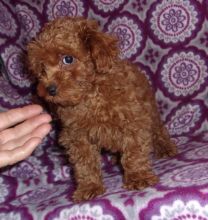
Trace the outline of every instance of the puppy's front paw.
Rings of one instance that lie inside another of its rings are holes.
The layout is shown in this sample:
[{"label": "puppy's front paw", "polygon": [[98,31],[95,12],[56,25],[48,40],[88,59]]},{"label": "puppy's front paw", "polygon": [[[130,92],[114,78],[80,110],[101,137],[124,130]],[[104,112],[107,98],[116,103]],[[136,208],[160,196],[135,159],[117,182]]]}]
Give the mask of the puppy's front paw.
[{"label": "puppy's front paw", "polygon": [[80,188],[79,186],[75,192],[74,191],[73,197],[73,201],[75,202],[79,202],[89,200],[94,198],[99,195],[103,194],[105,192],[105,188],[101,185],[98,185],[94,183],[89,183],[91,184],[87,184],[83,186],[83,184]]},{"label": "puppy's front paw", "polygon": [[158,183],[159,179],[157,176],[150,172],[149,172],[142,176],[128,175],[128,178],[127,178],[123,187],[126,189],[131,190],[141,190],[147,187],[152,186]]}]

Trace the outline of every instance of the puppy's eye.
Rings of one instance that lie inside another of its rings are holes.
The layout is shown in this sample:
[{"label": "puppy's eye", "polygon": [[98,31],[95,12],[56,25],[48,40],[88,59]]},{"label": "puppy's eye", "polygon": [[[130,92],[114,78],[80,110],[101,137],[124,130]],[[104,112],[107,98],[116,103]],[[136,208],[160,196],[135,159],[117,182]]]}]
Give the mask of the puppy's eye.
[{"label": "puppy's eye", "polygon": [[74,61],[75,60],[74,57],[73,57],[69,55],[64,55],[66,56],[63,56],[62,60],[63,64],[68,65],[72,64]]}]

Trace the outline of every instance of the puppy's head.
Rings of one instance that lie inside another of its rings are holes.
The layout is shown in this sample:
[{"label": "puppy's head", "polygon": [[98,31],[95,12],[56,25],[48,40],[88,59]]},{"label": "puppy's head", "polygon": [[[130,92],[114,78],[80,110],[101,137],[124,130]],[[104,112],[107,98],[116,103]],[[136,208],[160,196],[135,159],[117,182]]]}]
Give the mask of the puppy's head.
[{"label": "puppy's head", "polygon": [[118,56],[117,41],[116,39],[98,30],[98,26],[96,22],[91,20],[87,20],[82,18],[73,18],[65,17],[47,23],[37,38],[28,45],[28,53],[29,67],[38,80],[38,87],[37,89],[39,96],[44,97],[47,101],[63,105],[75,105],[79,103],[83,97],[92,89],[96,76],[106,74],[113,65]]}]

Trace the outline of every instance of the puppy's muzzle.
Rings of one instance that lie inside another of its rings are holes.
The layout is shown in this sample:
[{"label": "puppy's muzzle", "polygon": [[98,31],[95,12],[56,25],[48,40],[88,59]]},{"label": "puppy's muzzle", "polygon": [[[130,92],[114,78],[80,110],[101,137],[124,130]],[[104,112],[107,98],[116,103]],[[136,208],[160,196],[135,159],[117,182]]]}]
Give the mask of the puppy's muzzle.
[{"label": "puppy's muzzle", "polygon": [[50,85],[46,88],[49,95],[51,96],[55,96],[57,93],[57,86],[53,84],[51,85]]}]

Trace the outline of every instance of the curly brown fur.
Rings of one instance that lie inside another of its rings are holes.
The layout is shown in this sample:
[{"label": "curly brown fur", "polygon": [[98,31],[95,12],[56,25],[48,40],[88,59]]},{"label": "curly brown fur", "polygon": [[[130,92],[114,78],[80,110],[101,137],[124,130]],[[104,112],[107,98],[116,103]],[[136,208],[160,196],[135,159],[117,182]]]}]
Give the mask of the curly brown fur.
[{"label": "curly brown fur", "polygon": [[[56,105],[57,109],[57,113],[62,122],[62,130],[60,136],[60,143],[66,148],[70,162],[74,165],[75,177],[78,185],[73,197],[74,201],[87,200],[105,192],[102,181],[100,165],[100,151],[102,147],[113,152],[120,152],[121,156],[121,162],[124,172],[124,187],[130,190],[141,189],[158,183],[158,177],[153,173],[149,156],[150,152],[154,151],[157,157],[172,156],[176,154],[176,147],[170,140],[169,134],[160,119],[152,90],[145,76],[135,67],[131,64],[119,58],[119,52],[117,46],[117,40],[111,36],[99,31],[97,23],[93,21],[80,18],[71,18],[65,17],[49,22],[40,34],[35,41],[31,42],[28,46],[28,52],[30,67],[33,72],[39,81],[38,88],[38,94],[47,101]],[[73,56],[75,60],[70,64],[64,64],[65,55]],[[52,86],[55,91],[54,93],[49,92]]]}]

